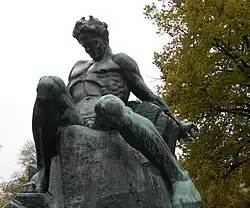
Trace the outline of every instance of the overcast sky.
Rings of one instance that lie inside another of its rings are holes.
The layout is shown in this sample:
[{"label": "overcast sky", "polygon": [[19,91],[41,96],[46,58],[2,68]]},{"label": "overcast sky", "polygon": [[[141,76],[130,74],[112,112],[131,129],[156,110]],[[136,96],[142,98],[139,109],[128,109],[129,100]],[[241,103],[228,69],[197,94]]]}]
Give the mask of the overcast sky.
[{"label": "overcast sky", "polygon": [[124,52],[136,60],[140,68],[142,74],[148,86],[152,89],[161,82],[156,82],[154,78],[159,78],[160,74],[158,70],[152,63],[153,51],[160,51],[167,39],[159,36],[155,34],[156,28],[152,25],[150,21],[145,19],[143,13],[143,7],[148,3],[150,4],[153,0],[83,0],[80,1],[76,0],[45,0],[41,1],[27,0],[8,0],[0,2],[0,70],[1,74],[0,89],[1,102],[0,103],[0,128],[1,132],[0,143],[3,147],[0,151],[0,178],[4,179],[8,179],[14,171],[19,169],[17,162],[17,155],[20,149],[27,139],[33,139],[31,126],[32,110],[36,94],[36,86],[40,77],[47,75],[56,75],[62,78],[66,82],[70,70],[76,61],[83,59],[90,59],[84,50],[72,36],[72,32],[75,22],[82,17],[92,15],[107,23],[110,34],[110,44],[114,53]]}]

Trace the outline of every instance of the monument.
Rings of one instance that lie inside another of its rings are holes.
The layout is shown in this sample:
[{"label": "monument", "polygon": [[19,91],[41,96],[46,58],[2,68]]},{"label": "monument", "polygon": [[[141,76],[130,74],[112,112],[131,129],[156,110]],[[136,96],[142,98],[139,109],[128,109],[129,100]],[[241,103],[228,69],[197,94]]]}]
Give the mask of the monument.
[{"label": "monument", "polygon": [[[82,60],[75,63],[70,73],[67,87],[59,77],[51,76],[42,77],[39,81],[37,88],[37,95],[34,107],[32,126],[37,154],[37,169],[30,180],[14,198],[4,208],[38,208],[42,207],[57,208],[62,207],[69,208],[73,207],[94,208],[135,208],[139,207],[152,208],[163,208],[202,207],[201,197],[191,180],[188,172],[180,166],[174,155],[176,141],[182,139],[196,138],[197,127],[192,122],[184,123],[180,122],[171,112],[167,104],[150,90],[144,82],[136,62],[125,53],[113,54],[109,46],[109,38],[108,25],[91,16],[87,19],[83,18],[77,21],[73,30],[73,35],[91,57],[91,61]],[[128,101],[130,93],[134,94],[140,101]]]}]

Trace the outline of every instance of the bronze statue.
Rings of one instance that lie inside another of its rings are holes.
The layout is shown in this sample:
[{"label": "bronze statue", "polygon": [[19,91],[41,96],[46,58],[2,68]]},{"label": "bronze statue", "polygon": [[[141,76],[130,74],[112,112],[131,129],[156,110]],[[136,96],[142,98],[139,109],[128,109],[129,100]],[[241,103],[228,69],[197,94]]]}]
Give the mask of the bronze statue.
[{"label": "bronze statue", "polygon": [[[30,182],[23,187],[22,193],[45,193],[48,191],[51,159],[58,154],[58,143],[60,143],[60,136],[65,127],[72,125],[78,125],[88,127],[95,130],[106,131],[118,131],[128,144],[143,154],[160,172],[165,181],[171,188],[173,192],[172,197],[172,203],[173,207],[180,207],[184,206],[191,207],[201,207],[201,199],[190,178],[189,173],[179,165],[174,156],[174,151],[176,140],[170,149],[164,135],[164,130],[160,131],[156,124],[160,115],[166,116],[174,122],[178,128],[178,132],[172,137],[186,139],[190,137],[195,138],[195,131],[197,131],[197,127],[191,123],[182,123],[172,115],[168,106],[162,99],[151,91],[144,82],[136,62],[130,57],[123,53],[113,54],[109,46],[109,38],[108,25],[91,16],[89,20],[81,19],[76,23],[73,32],[73,36],[85,49],[92,59],[91,61],[78,61],[73,67],[70,73],[67,87],[59,77],[52,76],[42,77],[39,81],[37,89],[37,96],[34,107],[33,118],[33,133],[36,146],[38,164],[37,162],[38,171],[33,177]],[[154,108],[158,112],[155,118],[151,118],[139,110],[141,106],[149,105],[153,112]],[[127,101],[131,92],[142,101],[140,103]]]}]

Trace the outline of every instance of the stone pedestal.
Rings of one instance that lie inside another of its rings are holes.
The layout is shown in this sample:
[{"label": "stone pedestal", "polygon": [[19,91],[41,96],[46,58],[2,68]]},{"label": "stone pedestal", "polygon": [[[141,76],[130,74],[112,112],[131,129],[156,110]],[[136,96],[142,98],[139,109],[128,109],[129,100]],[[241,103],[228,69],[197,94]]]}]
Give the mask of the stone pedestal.
[{"label": "stone pedestal", "polygon": [[160,208],[171,208],[171,197],[161,177],[142,154],[128,145],[118,132],[114,131],[107,132],[101,131],[97,131],[81,126],[69,126],[62,132],[59,150],[59,155],[61,168],[62,190],[64,208],[74,208],[78,207],[91,208]]},{"label": "stone pedestal", "polygon": [[61,134],[59,149],[59,155],[53,158],[51,164],[49,191],[47,194],[31,193],[19,193],[3,208],[171,208],[171,191],[167,189],[165,184],[159,173],[143,155],[125,142],[118,132],[114,131],[107,132],[103,131],[98,131],[82,126],[69,126]]},{"label": "stone pedestal", "polygon": [[59,156],[55,156],[57,157],[52,158],[51,165],[50,175],[49,192],[53,197],[53,205],[49,208],[64,208],[62,188],[61,170]]},{"label": "stone pedestal", "polygon": [[53,197],[47,194],[37,193],[18,193],[10,200],[8,204],[7,204],[2,208],[55,208],[54,204],[54,200]]}]

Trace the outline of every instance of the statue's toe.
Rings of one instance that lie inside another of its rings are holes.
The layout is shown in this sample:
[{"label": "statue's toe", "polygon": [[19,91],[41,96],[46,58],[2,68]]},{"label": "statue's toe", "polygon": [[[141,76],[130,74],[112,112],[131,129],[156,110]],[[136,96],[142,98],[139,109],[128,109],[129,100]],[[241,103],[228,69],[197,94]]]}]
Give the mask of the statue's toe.
[{"label": "statue's toe", "polygon": [[45,169],[43,167],[42,169],[35,173],[29,182],[27,183],[22,187],[20,192],[23,193],[44,193],[46,189],[44,185],[46,180],[45,179],[45,172],[44,174]]},{"label": "statue's toe", "polygon": [[199,193],[190,179],[186,181],[178,181],[174,183],[172,187],[173,189],[174,195],[173,193],[172,202],[173,208],[180,208],[184,207],[191,208],[202,208],[202,202],[201,197]]},{"label": "statue's toe", "polygon": [[37,193],[42,192],[42,189],[41,191],[35,182],[29,182],[27,183],[22,187],[20,192],[23,193]]}]

